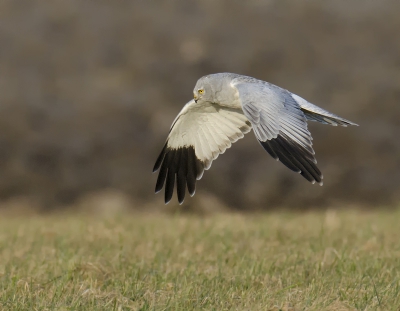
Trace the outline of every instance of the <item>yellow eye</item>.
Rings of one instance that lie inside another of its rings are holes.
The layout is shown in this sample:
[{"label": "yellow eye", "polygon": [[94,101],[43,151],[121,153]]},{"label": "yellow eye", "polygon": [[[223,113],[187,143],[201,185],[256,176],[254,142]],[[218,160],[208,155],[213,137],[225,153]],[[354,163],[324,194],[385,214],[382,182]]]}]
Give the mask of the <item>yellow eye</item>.
[{"label": "yellow eye", "polygon": [[203,94],[205,92],[203,91],[205,90],[202,89],[198,90],[198,92],[199,94]]}]

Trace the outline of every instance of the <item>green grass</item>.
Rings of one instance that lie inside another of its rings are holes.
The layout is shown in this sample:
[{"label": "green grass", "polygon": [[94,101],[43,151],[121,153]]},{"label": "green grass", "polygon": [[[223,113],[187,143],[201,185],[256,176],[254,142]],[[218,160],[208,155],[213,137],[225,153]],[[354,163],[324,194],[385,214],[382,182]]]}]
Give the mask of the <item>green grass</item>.
[{"label": "green grass", "polygon": [[30,218],[0,217],[0,310],[270,310],[400,310],[400,212],[372,212],[342,211],[341,212],[279,213],[252,215],[223,214],[206,217],[155,215],[128,215],[110,219],[95,218],[81,215],[37,216]]}]

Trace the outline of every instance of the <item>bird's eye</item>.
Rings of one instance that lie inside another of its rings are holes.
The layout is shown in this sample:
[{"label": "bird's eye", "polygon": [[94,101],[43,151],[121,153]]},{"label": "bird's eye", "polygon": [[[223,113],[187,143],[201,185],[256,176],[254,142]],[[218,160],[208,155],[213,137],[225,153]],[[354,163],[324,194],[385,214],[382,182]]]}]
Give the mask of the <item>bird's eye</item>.
[{"label": "bird's eye", "polygon": [[202,89],[198,90],[198,92],[199,94],[203,94],[205,92],[203,91],[205,90]]}]

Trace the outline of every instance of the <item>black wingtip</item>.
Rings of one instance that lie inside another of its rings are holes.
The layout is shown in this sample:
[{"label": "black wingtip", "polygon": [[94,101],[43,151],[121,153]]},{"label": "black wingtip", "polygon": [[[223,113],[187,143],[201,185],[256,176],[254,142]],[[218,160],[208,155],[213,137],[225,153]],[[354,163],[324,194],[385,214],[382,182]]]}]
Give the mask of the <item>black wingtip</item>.
[{"label": "black wingtip", "polygon": [[160,167],[163,162],[163,160],[166,154],[167,145],[168,141],[167,141],[164,146],[157,159],[153,168],[152,172],[155,173]]},{"label": "black wingtip", "polygon": [[321,184],[323,177],[321,173],[316,164],[315,156],[309,151],[293,142],[290,138],[282,134],[281,134],[276,138],[265,142],[259,141],[262,146],[273,158],[278,159],[287,167],[293,171],[299,173],[306,179],[310,182],[314,184],[315,183]]},{"label": "black wingtip", "polygon": [[187,146],[174,149],[165,145],[154,166],[153,172],[160,170],[157,180],[155,189],[155,193],[160,192],[165,184],[165,194],[164,198],[165,204],[168,204],[172,198],[175,185],[176,184],[178,202],[181,204],[185,201],[186,186],[191,197],[195,194],[197,177],[201,175],[204,170],[204,163],[197,158],[193,146]]},{"label": "black wingtip", "polygon": [[156,193],[160,192],[164,185],[165,180],[167,176],[168,171],[168,167],[170,163],[171,159],[171,157],[169,153],[165,153],[163,156],[162,164],[160,170],[157,180],[155,188],[155,193]]}]

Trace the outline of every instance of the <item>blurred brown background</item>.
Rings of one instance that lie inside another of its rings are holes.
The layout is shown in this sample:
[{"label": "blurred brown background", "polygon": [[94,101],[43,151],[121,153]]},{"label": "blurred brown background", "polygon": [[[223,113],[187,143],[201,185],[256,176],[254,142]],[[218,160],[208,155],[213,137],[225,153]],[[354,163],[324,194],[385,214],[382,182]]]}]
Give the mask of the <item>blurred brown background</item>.
[{"label": "blurred brown background", "polygon": [[173,119],[184,104],[192,98],[192,91],[197,79],[205,74],[228,71],[253,76],[281,86],[328,110],[358,123],[361,127],[339,128],[310,123],[319,166],[325,177],[324,187],[312,185],[274,160],[259,146],[251,132],[217,160],[199,183],[195,197],[186,199],[184,209],[200,204],[213,208],[249,209],[298,208],[336,206],[396,206],[400,200],[400,2],[396,0],[368,1],[355,0],[309,1],[272,0],[122,1],[57,0],[53,1],[10,0],[0,2],[0,197],[3,206],[21,202],[42,209],[48,209],[93,203],[118,202],[138,209],[163,208],[163,195],[153,193],[156,177],[151,171],[155,160],[162,147]]}]

